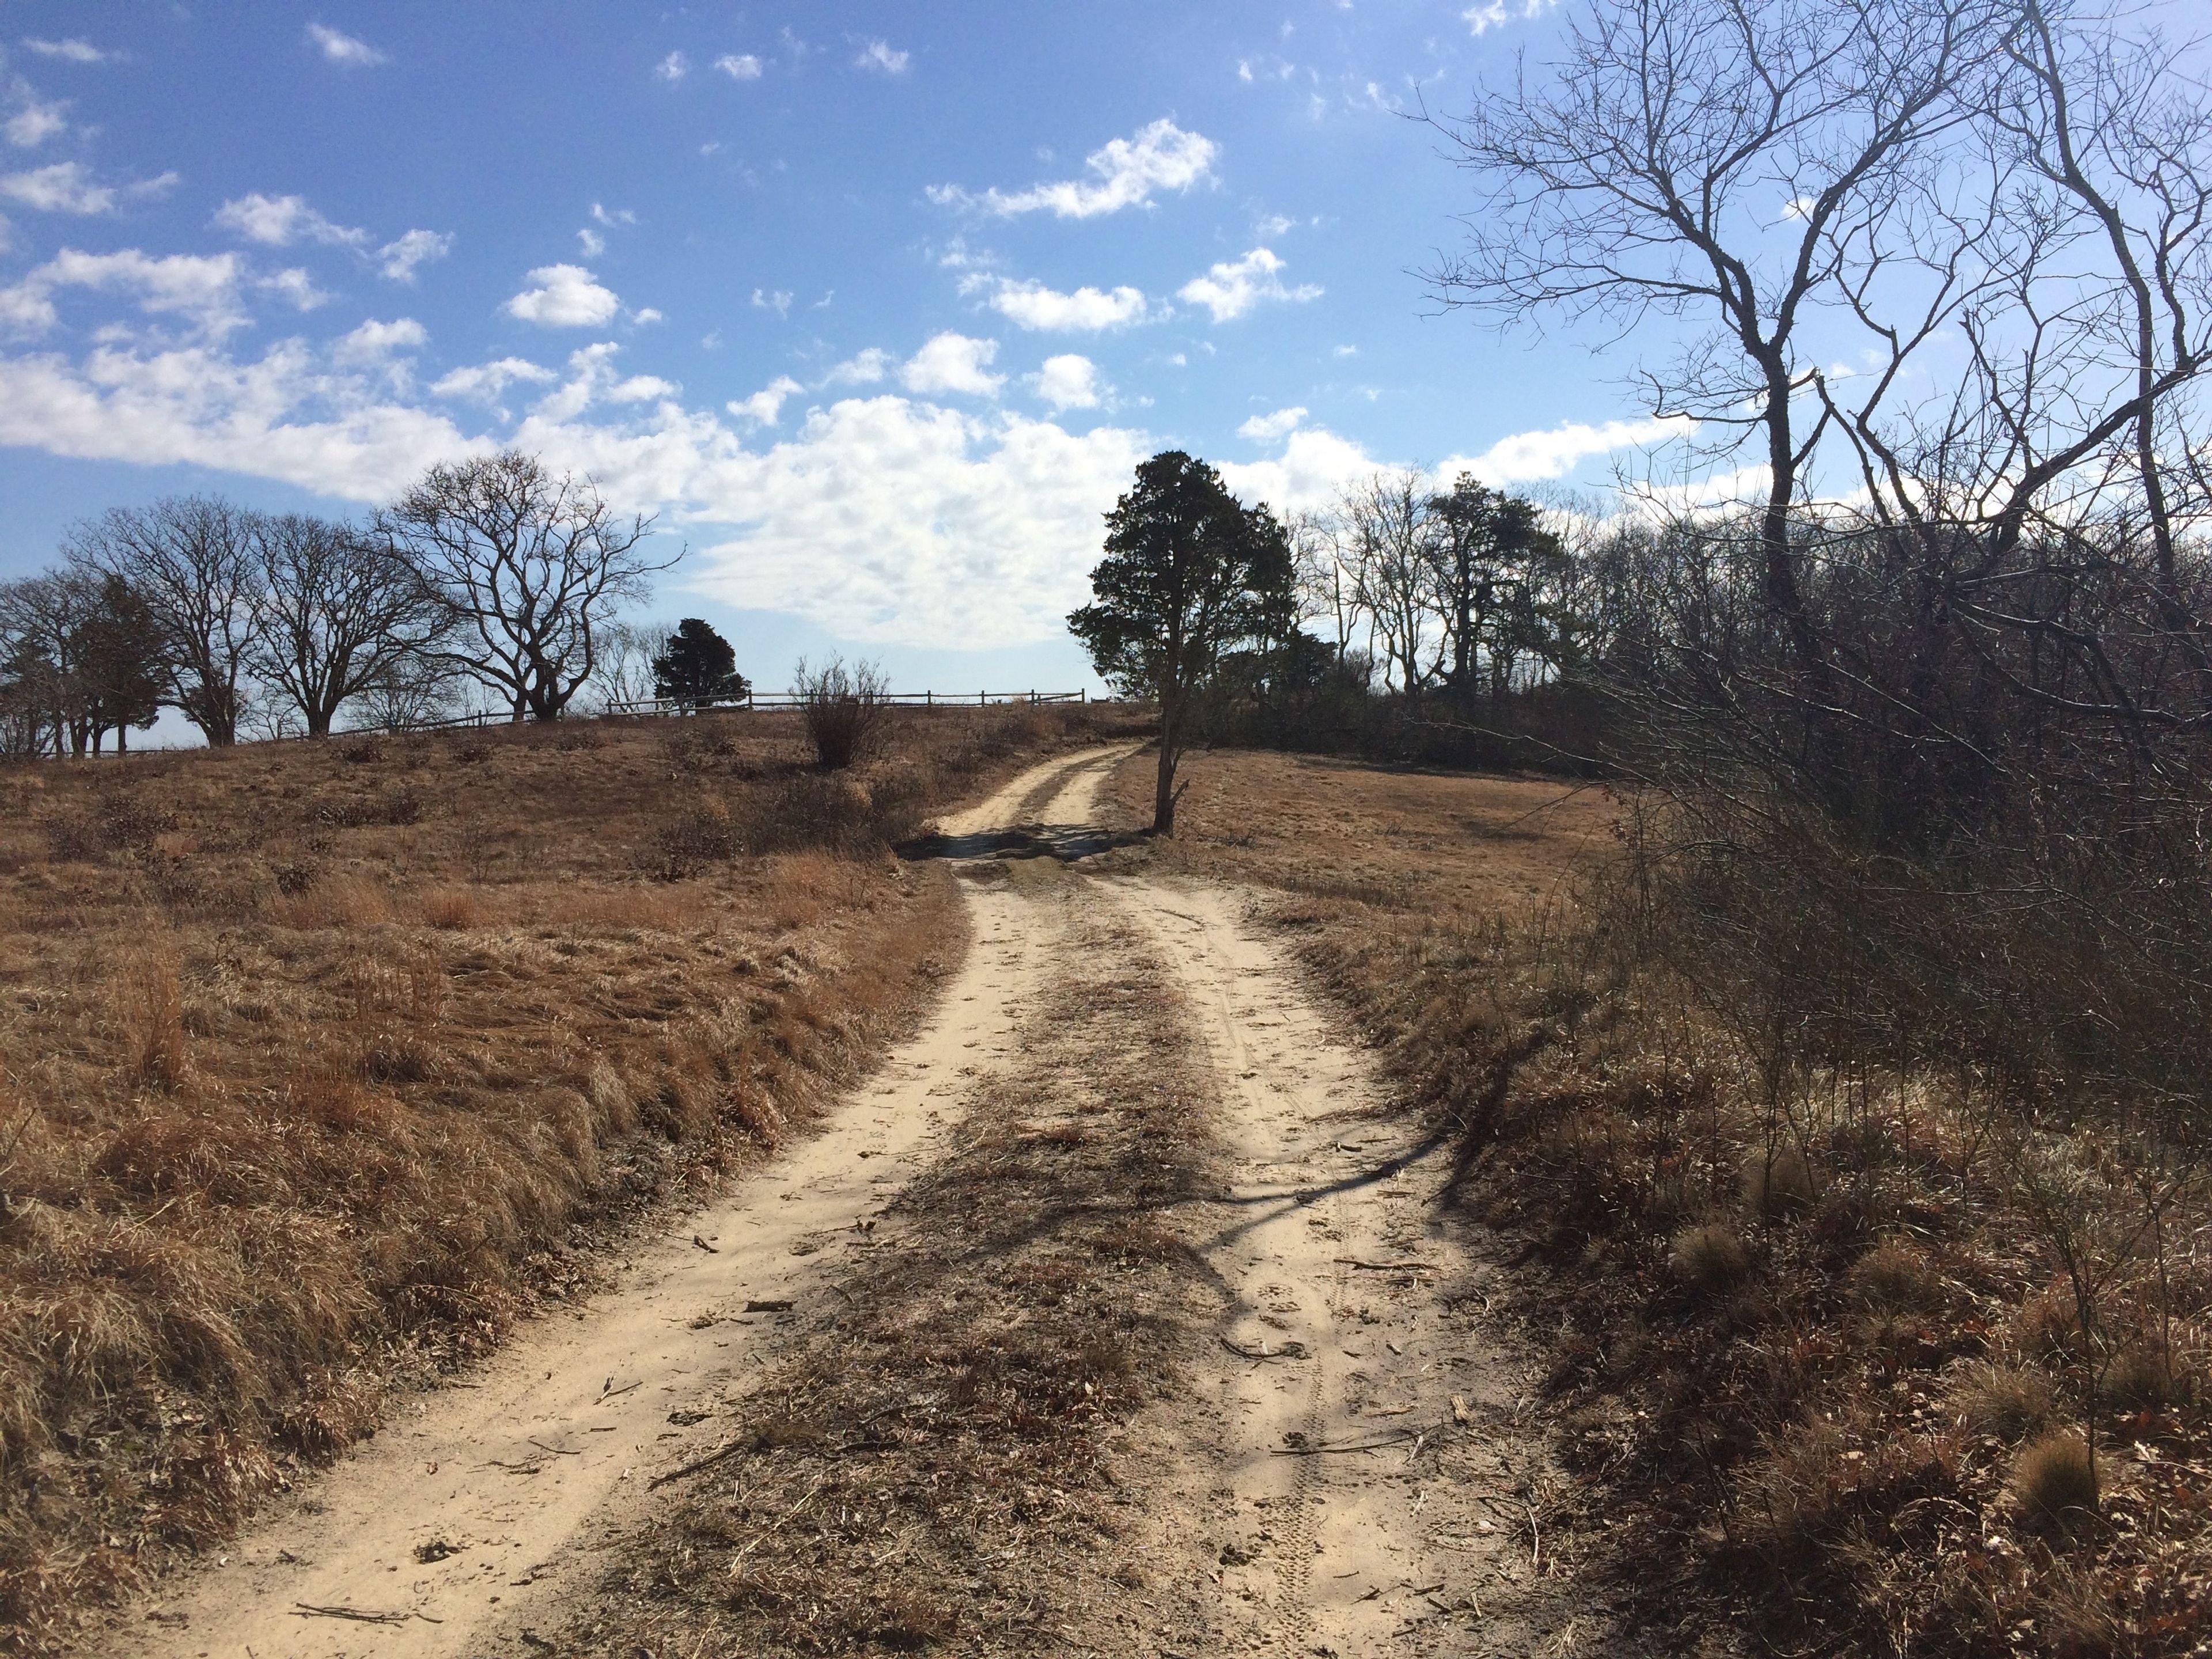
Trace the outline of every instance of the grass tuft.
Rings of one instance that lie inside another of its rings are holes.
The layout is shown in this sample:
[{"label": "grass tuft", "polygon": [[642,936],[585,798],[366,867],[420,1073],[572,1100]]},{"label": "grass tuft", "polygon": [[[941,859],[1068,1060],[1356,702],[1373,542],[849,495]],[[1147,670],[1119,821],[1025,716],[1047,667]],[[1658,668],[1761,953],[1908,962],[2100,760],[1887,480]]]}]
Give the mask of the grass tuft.
[{"label": "grass tuft", "polygon": [[2086,1440],[2072,1431],[2059,1431],[2045,1435],[2023,1447],[2013,1465],[2012,1490],[2023,1516],[2062,1529],[2072,1528],[2094,1517],[2099,1508],[2100,1486],[2094,1461]]}]

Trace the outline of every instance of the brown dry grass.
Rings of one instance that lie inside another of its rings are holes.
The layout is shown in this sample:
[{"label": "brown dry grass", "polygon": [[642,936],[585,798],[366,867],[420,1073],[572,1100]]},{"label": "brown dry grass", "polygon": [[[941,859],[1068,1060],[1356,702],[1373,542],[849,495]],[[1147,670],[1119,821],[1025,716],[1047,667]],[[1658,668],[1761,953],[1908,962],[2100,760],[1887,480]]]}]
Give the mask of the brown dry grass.
[{"label": "brown dry grass", "polygon": [[803,1120],[823,1079],[845,1073],[959,945],[956,908],[940,876],[890,857],[885,844],[933,806],[1039,750],[1089,736],[1099,715],[1018,710],[906,719],[866,799],[813,818],[830,849],[752,854],[740,837],[670,858],[668,826],[703,812],[734,823],[787,823],[805,759],[795,719],[777,716],[283,744],[0,771],[0,1645],[27,1651],[52,1641],[72,1608],[141,1579],[169,1553],[222,1536],[259,1497],[374,1426],[385,1394],[479,1354],[525,1311],[592,1280],[593,1238],[663,1191],[706,1182]]},{"label": "brown dry grass", "polygon": [[[2195,1655],[2212,1641],[2212,1407],[2200,1381],[2212,1342],[2212,1207],[2186,1149],[2144,1149],[2027,1105],[1973,1076],[1799,1067],[1783,1034],[1703,998],[1626,925],[1651,919],[1607,821],[1632,819],[1632,805],[1528,780],[1419,775],[1273,754],[1196,755],[1176,839],[1153,850],[1163,864],[1271,886],[1315,975],[1387,1050],[1406,1103],[1457,1124],[1463,1150],[1449,1199],[1518,1237],[1538,1272],[1522,1279],[1516,1310],[1550,1349],[1565,1455],[1608,1525],[1622,1586],[1667,1626],[1725,1625],[1758,1650],[1800,1653]],[[2087,1481],[2083,1421],[2094,1419],[2105,1481],[2094,1514],[2080,1495]],[[1143,756],[1117,781],[1132,811],[1147,800]],[[2093,1310],[2086,1326],[2066,1261],[2072,1255]]]}]

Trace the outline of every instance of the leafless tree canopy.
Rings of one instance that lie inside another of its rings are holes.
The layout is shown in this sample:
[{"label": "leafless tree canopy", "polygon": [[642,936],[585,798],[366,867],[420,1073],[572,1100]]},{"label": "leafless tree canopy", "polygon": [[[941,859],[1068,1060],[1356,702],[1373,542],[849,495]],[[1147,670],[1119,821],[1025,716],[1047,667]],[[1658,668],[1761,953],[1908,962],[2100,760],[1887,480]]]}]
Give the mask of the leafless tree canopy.
[{"label": "leafless tree canopy", "polygon": [[436,467],[375,520],[374,532],[413,567],[450,622],[451,634],[438,654],[510,706],[514,720],[556,718],[592,676],[599,659],[602,633],[619,605],[642,593],[647,575],[674,562],[653,559],[643,546],[653,520],[618,515],[589,481],[550,471],[535,457],[511,453]]},{"label": "leafless tree canopy", "polygon": [[295,708],[309,735],[327,734],[341,706],[350,699],[410,673],[435,643],[446,617],[411,567],[383,540],[325,520],[291,514],[254,520],[251,534],[260,567],[264,607],[252,666]]},{"label": "leafless tree canopy", "polygon": [[234,743],[245,706],[246,671],[261,626],[262,569],[255,550],[252,516],[219,498],[169,497],[143,508],[115,508],[75,528],[64,549],[68,562],[121,578],[149,608],[167,641],[167,699],[198,728],[211,745]]}]

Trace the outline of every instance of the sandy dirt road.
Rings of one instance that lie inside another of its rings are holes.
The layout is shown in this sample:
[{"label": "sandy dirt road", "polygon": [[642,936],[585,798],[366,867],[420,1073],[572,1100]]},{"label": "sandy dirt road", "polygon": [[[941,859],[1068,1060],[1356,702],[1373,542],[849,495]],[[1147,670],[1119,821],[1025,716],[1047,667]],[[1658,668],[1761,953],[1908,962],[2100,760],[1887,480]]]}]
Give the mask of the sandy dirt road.
[{"label": "sandy dirt road", "polygon": [[1081,952],[1132,951],[1174,988],[1223,1160],[1222,1192],[1175,1218],[1221,1292],[1218,1328],[1192,1337],[1175,1367],[1181,1380],[1121,1436],[1143,1522],[1132,1541],[1155,1590],[1087,1588],[1066,1650],[1172,1656],[1219,1651],[1341,1656],[1620,1650],[1571,1600],[1539,1519],[1553,1475],[1530,1412],[1528,1370],[1485,1328],[1482,1245],[1436,1212],[1447,1152],[1387,1111],[1367,1054],[1343,1039],[1233,890],[1083,870],[1115,840],[1100,822],[1101,786],[1127,748],[1066,757],[1030,770],[981,806],[945,821],[944,852],[980,871],[1042,858],[1068,870],[1067,879],[963,881],[975,945],[928,1025],[838,1107],[818,1133],[638,1254],[614,1290],[527,1333],[467,1383],[428,1399],[163,1599],[109,1627],[95,1650],[119,1656],[337,1659],[548,1651],[541,1630],[575,1629],[606,1562],[658,1523],[654,1480],[718,1453],[732,1407],[906,1225],[885,1202],[936,1158],[977,1091],[1009,1085],[1075,1099],[1088,1084],[1053,1072],[1085,1050],[1040,1026],[1085,1017],[1064,991]]}]

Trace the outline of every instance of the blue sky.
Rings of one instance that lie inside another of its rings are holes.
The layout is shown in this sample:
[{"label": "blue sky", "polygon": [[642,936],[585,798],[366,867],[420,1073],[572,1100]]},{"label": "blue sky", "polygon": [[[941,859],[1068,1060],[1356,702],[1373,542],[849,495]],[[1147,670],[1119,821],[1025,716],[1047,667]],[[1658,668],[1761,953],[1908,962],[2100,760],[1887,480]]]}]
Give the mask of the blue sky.
[{"label": "blue sky", "polygon": [[1436,315],[1413,270],[1452,240],[1466,185],[1406,111],[1419,98],[1446,112],[1557,27],[1542,0],[1431,6],[1311,0],[1269,6],[1109,3],[751,8],[599,3],[153,4],[136,0],[0,0],[0,577],[40,567],[70,520],[113,503],[200,489],[271,507],[358,514],[434,460],[517,441],[593,476],[690,548],[649,609],[715,621],[762,684],[780,684],[797,654],[839,647],[882,659],[901,685],[1073,685],[1090,675],[1057,619],[1085,596],[1099,523],[1138,458],[1173,444],[1220,462],[1240,492],[1295,509],[1378,463],[1468,464],[1503,483],[1600,479],[1645,428],[1620,380],[1631,363]]}]

